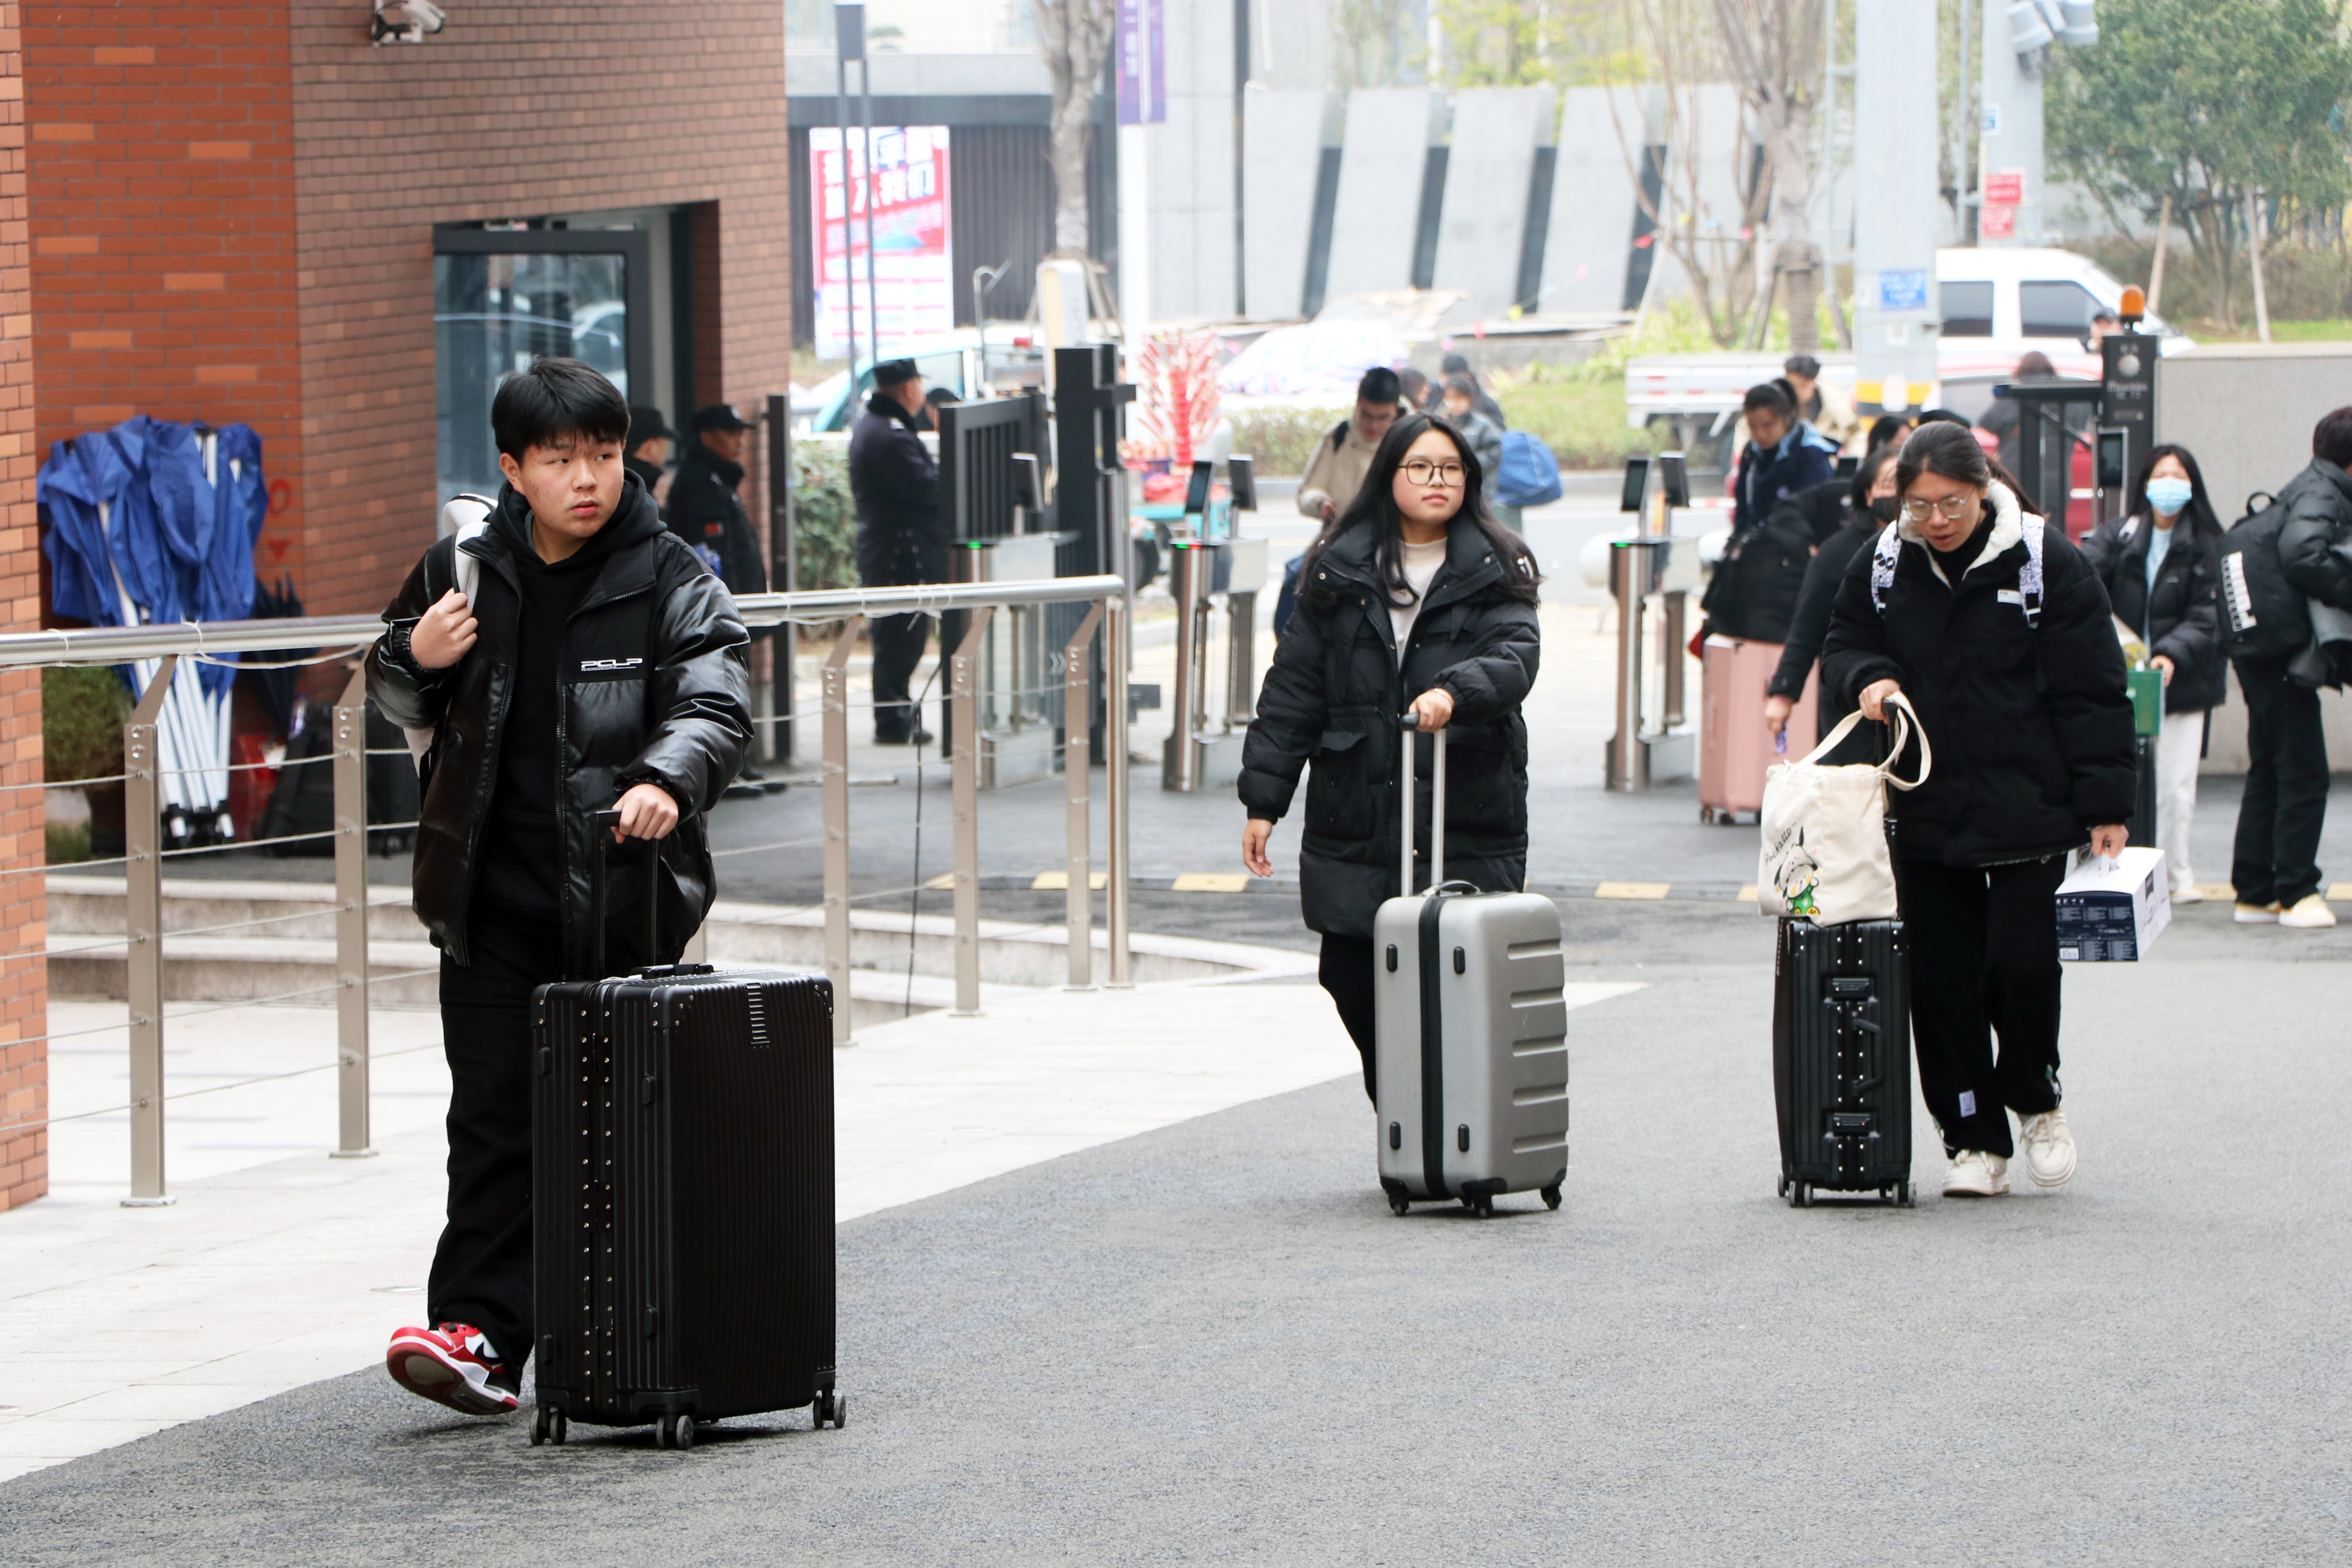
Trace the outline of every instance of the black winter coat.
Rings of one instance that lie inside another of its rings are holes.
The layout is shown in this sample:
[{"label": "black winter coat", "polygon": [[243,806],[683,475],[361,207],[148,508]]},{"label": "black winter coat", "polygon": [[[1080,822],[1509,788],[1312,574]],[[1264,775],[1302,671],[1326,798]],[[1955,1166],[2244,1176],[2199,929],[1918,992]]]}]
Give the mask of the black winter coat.
[{"label": "black winter coat", "polygon": [[[2044,528],[2042,600],[2038,626],[2028,623],[2019,578],[2028,557],[2015,497],[1997,483],[1990,494],[1997,514],[1955,556],[1969,563],[1952,586],[1910,525],[1897,523],[1903,541],[1882,614],[1872,603],[1873,550],[1858,552],[1841,584],[1822,660],[1824,688],[1851,703],[1874,680],[1895,679],[1919,716],[1934,755],[1931,776],[1917,791],[1889,793],[1901,853],[1956,866],[1988,865],[2047,857],[2080,847],[2092,826],[2128,821],[2136,793],[2134,728],[2122,655],[2105,595],[2085,558],[2055,524]],[[1898,771],[1910,777],[1916,764],[1915,742]]]},{"label": "black winter coat", "polygon": [[1702,604],[1710,634],[1767,643],[1787,642],[1814,551],[1823,539],[1837,531],[1849,483],[1833,479],[1790,494],[1771,506],[1759,525],[1735,531],[1715,569]]},{"label": "black winter coat", "polygon": [[2150,655],[2163,654],[2174,662],[2174,677],[2166,689],[2165,711],[2171,713],[2204,712],[2226,701],[2227,665],[2220,642],[2218,538],[2203,534],[2184,514],[2174,525],[2174,540],[2168,549],[2152,592],[2147,580],[2147,563],[2153,531],[2146,515],[2105,521],[2082,542],[2084,554],[2100,578],[2116,618],[2136,630],[2148,643]]},{"label": "black winter coat", "polygon": [[938,465],[919,437],[912,416],[893,400],[877,392],[854,426],[848,450],[848,474],[856,508],[858,549],[862,560],[871,551],[909,537],[933,546],[944,546]]},{"label": "black winter coat", "polygon": [[[1380,902],[1399,893],[1401,717],[1410,700],[1431,689],[1444,689],[1456,703],[1449,732],[1446,871],[1487,891],[1518,890],[1526,877],[1528,737],[1520,709],[1538,669],[1538,605],[1512,593],[1511,574],[1533,581],[1533,559],[1504,560],[1476,526],[1460,523],[1450,531],[1448,551],[1400,656],[1368,526],[1343,534],[1315,563],[1269,668],[1244,744],[1238,794],[1251,818],[1279,820],[1291,805],[1301,769],[1311,762],[1300,869],[1302,910],[1310,930],[1369,938]],[[1416,846],[1429,847],[1430,740],[1416,737]]]},{"label": "black winter coat", "polygon": [[682,454],[669,492],[667,521],[669,528],[709,563],[733,595],[766,592],[767,577],[758,539],[740,494],[745,468],[697,442]]},{"label": "black winter coat", "polygon": [[2289,584],[2308,597],[2341,609],[2352,609],[2352,563],[2339,547],[2352,545],[2352,476],[2334,464],[2316,458],[2277,497],[2290,510],[2278,538],[2281,563]]},{"label": "black winter coat", "polygon": [[1799,427],[1778,447],[1766,451],[1749,443],[1739,456],[1735,489],[1734,526],[1735,534],[1761,525],[1774,507],[1796,494],[1834,480],[1833,450],[1819,435]]},{"label": "black winter coat", "polygon": [[[1768,694],[1800,701],[1825,643],[1840,585],[1856,553],[1866,552],[1876,538],[1874,526],[1847,526],[1835,530],[1809,561],[1778,668],[1768,686]],[[1885,745],[1883,727],[1865,721],[1823,761],[1831,764],[1877,762]],[[1819,735],[1825,735],[1855,709],[1855,701],[1822,683],[1817,690],[1816,719]],[[1860,521],[1866,525],[1872,521],[1866,512]]]},{"label": "black winter coat", "polygon": [[[595,941],[589,921],[593,830],[588,817],[638,783],[660,784],[680,805],[678,828],[659,843],[661,952],[644,952],[645,864],[641,846],[615,849],[609,889],[606,972],[675,959],[712,903],[716,882],[703,818],[738,773],[750,736],[746,633],[725,587],[682,542],[664,529],[651,499],[632,475],[608,529],[623,531],[570,622],[558,714],[560,755],[561,925],[568,975],[593,977]],[[429,672],[391,654],[381,638],[366,658],[370,692],[386,716],[405,728],[436,727],[436,740],[422,766],[423,805],[414,859],[415,909],[435,942],[459,963],[468,963],[467,927],[485,826],[499,774],[500,731],[511,702],[520,584],[502,526],[490,527],[463,547],[481,563],[473,604],[479,640],[455,667]],[[427,549],[383,617],[410,624],[455,583],[453,536]],[[497,500],[529,535],[523,500],[508,486]]]}]

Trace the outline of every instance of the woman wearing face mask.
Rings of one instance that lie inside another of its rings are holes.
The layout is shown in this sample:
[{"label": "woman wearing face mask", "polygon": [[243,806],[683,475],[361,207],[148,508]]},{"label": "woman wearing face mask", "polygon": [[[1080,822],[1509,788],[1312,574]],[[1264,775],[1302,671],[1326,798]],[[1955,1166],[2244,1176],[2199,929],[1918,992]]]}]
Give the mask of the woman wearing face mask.
[{"label": "woman wearing face mask", "polygon": [[[1399,716],[1410,709],[1421,731],[1449,731],[1446,872],[1489,890],[1518,890],[1526,881],[1528,737],[1520,709],[1538,668],[1538,572],[1527,546],[1491,517],[1481,498],[1484,473],[1468,440],[1444,419],[1415,414],[1398,419],[1381,441],[1358,495],[1324,530],[1304,558],[1297,606],[1279,641],[1245,741],[1238,793],[1248,813],[1242,860],[1255,876],[1273,874],[1267,841],[1311,763],[1299,870],[1305,923],[1323,936],[1319,977],[1362,1057],[1366,1092],[1374,1090],[1372,922],[1381,902],[1399,893]],[[1429,847],[1430,751],[1424,741],[1416,755],[1416,845]]]},{"label": "woman wearing face mask", "polygon": [[[2021,1142],[2027,1174],[2040,1186],[2059,1186],[2074,1173],[2076,1147],[2059,1103],[2060,967],[2053,895],[2078,847],[2110,857],[2123,848],[2135,791],[2132,713],[2107,598],[2089,563],[2058,527],[2023,514],[2011,479],[1962,426],[1925,425],[1904,445],[1895,468],[1899,519],[1856,557],[1841,583],[1822,657],[1822,687],[1884,721],[1886,700],[1899,690],[1916,710],[1934,752],[1927,781],[1890,801],[1921,1094],[1941,1128],[1950,1164],[1945,1195],[1993,1196],[2009,1191],[2008,1163]],[[1914,754],[1899,760],[1904,777],[1918,770]],[[2008,1110],[2022,1124],[2012,1140]]]},{"label": "woman wearing face mask", "polygon": [[2208,712],[2226,699],[2227,665],[2220,643],[2217,551],[2222,529],[2210,505],[2199,466],[2187,447],[2164,444],[2154,448],[2132,483],[2126,516],[2102,523],[2083,543],[2084,552],[2102,579],[2116,618],[2144,640],[2164,684],[2164,715],[2156,747],[2158,846],[2164,850],[2174,903],[2200,901],[2188,847]]},{"label": "woman wearing face mask", "polygon": [[[1895,447],[1878,446],[1859,464],[1845,499],[1840,527],[1820,544],[1808,563],[1779,666],[1768,687],[1764,722],[1771,734],[1781,736],[1811,676],[1827,634],[1838,585],[1855,554],[1864,549],[1885,524],[1895,521],[1898,504],[1895,483]],[[1831,764],[1876,761],[1883,739],[1859,729],[1822,761]],[[1853,710],[1853,701],[1823,692],[1817,701],[1817,730],[1824,735]],[[1800,754],[1811,749],[1812,738],[1804,738],[1804,743],[1792,749]]]}]

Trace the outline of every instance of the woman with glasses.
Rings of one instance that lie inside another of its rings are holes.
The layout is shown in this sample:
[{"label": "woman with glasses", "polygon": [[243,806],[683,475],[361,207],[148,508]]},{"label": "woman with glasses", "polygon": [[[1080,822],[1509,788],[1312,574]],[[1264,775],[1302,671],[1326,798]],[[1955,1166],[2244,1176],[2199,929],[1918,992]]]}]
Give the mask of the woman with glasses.
[{"label": "woman with glasses", "polygon": [[2158,847],[2164,849],[2173,903],[2200,902],[2189,854],[2189,838],[2208,713],[2226,700],[2227,664],[2221,647],[2218,549],[2222,531],[2195,458],[2184,446],[2156,446],[2131,481],[2125,515],[2102,523],[2082,542],[2084,552],[2101,578],[2118,621],[2143,640],[2163,685],[2163,714],[2156,746]]},{"label": "woman with glasses", "polygon": [[[2063,1110],[2058,1073],[2061,981],[2054,895],[2077,848],[2109,857],[2123,849],[2135,792],[2134,731],[2120,647],[2099,576],[2059,528],[2022,512],[2013,479],[1961,426],[1934,422],[1913,433],[1895,461],[1896,519],[1855,559],[1842,581],[1822,656],[1822,687],[1884,721],[1887,699],[1900,692],[1916,712],[1934,757],[1926,783],[1890,800],[1922,1097],[1941,1128],[1950,1163],[1944,1194],[1993,1197],[2009,1190],[2008,1164],[2021,1142],[2025,1173],[2038,1186],[2057,1187],[2073,1176],[2077,1152]],[[1915,755],[1900,760],[1904,777],[1918,766]]]},{"label": "woman with glasses", "polygon": [[[1302,768],[1310,768],[1300,854],[1301,905],[1307,926],[1323,935],[1319,977],[1362,1057],[1366,1092],[1374,1090],[1372,922],[1381,902],[1399,893],[1399,724],[1409,710],[1423,731],[1449,731],[1446,872],[1487,890],[1517,890],[1525,885],[1528,741],[1520,709],[1538,668],[1538,570],[1524,542],[1495,521],[1482,499],[1483,468],[1466,438],[1445,420],[1417,413],[1396,420],[1377,447],[1362,487],[1307,552],[1297,607],[1281,636],[1245,741],[1238,793],[1247,813],[1243,863],[1258,877],[1273,875],[1268,840],[1291,804]],[[1430,753],[1424,742],[1416,769],[1416,844],[1429,847]]]}]

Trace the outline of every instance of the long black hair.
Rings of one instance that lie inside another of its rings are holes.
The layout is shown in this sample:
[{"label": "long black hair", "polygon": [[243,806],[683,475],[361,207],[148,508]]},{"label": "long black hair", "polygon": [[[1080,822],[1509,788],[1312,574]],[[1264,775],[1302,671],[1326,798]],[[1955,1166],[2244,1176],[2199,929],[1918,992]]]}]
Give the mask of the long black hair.
[{"label": "long black hair", "polygon": [[1541,579],[1532,553],[1522,540],[1495,518],[1485,503],[1483,468],[1468,440],[1450,420],[1436,415],[1417,413],[1398,417],[1391,426],[1375,451],[1363,483],[1351,502],[1323,528],[1302,562],[1300,581],[1312,584],[1323,554],[1340,538],[1358,527],[1373,530],[1375,561],[1381,582],[1391,601],[1399,605],[1413,604],[1418,596],[1405,576],[1402,560],[1402,525],[1393,500],[1393,480],[1412,444],[1429,429],[1440,430],[1453,441],[1464,469],[1464,500],[1448,528],[1468,521],[1478,528],[1506,563],[1505,590],[1515,598],[1534,603]]},{"label": "long black hair", "polygon": [[2210,543],[2220,538],[2223,529],[2210,503],[2206,484],[2197,460],[2187,447],[2175,444],[2161,444],[2152,448],[2135,473],[2127,493],[2126,518],[2149,512],[2145,493],[2156,462],[2168,456],[2178,460],[2187,471],[2192,494],[2180,517],[2191,525],[2188,537],[2200,543]]},{"label": "long black hair", "polygon": [[1898,497],[1924,472],[1982,489],[1998,480],[2013,493],[2022,510],[2039,512],[2021,483],[1998,458],[1986,451],[1969,426],[1946,421],[1924,422],[1905,440],[1896,460]]}]

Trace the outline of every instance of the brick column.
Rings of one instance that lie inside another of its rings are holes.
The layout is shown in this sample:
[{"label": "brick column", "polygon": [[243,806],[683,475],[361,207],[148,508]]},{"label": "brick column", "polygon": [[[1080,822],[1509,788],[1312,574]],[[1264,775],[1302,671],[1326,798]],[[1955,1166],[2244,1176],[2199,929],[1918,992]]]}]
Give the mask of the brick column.
[{"label": "brick column", "polygon": [[[43,878],[18,874],[45,863],[44,808],[38,793],[19,788],[42,779],[41,701],[38,671],[0,673],[0,1211],[44,1195],[48,1188],[47,1131],[24,1124],[44,1122],[48,1115],[45,963],[37,957],[47,939]],[[35,448],[20,5],[0,4],[0,626],[10,631],[38,626],[37,544],[33,492]]]}]

